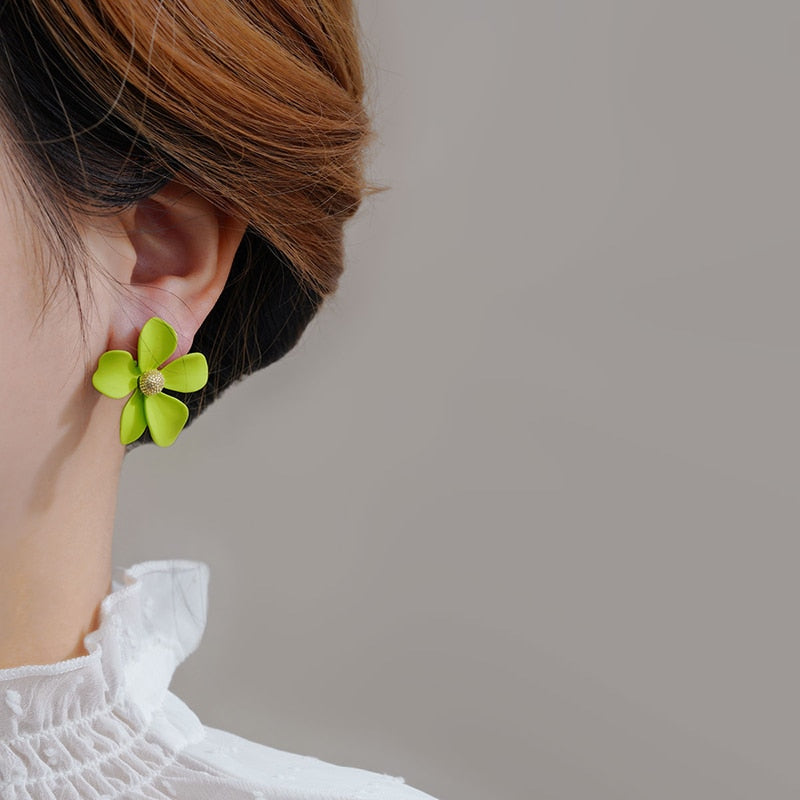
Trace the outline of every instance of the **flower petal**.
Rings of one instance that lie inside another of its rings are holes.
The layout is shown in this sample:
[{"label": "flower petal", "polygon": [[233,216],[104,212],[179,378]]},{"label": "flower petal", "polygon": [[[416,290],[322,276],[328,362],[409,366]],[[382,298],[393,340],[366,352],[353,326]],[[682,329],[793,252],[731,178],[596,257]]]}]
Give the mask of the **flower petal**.
[{"label": "flower petal", "polygon": [[138,389],[129,399],[123,408],[120,420],[120,439],[122,443],[126,445],[134,441],[140,437],[144,431],[146,426],[144,403],[144,396]]},{"label": "flower petal", "polygon": [[138,360],[139,368],[142,373],[156,368],[165,361],[175,351],[178,341],[176,331],[165,321],[157,317],[152,317],[145,324],[140,333],[138,341]]},{"label": "flower petal", "polygon": [[136,363],[130,353],[120,350],[109,350],[102,354],[99,359],[97,368],[92,377],[92,384],[98,391],[107,396],[117,399],[124,397],[134,390],[139,376],[139,370]]},{"label": "flower petal", "polygon": [[189,415],[188,407],[182,402],[176,398],[162,393],[144,396],[145,417],[154,443],[162,447],[170,446],[184,427]]},{"label": "flower petal", "polygon": [[165,383],[165,387],[173,391],[188,392],[196,391],[203,387],[208,381],[208,366],[205,356],[201,353],[191,353],[180,357],[171,362],[161,369]]}]

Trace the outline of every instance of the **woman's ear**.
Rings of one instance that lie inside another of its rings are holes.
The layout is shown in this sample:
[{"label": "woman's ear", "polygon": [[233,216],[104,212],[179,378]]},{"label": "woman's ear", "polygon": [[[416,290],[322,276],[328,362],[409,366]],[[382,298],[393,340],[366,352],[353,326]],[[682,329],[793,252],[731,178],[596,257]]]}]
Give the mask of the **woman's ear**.
[{"label": "woman's ear", "polygon": [[117,240],[113,264],[106,263],[107,270],[124,291],[113,293],[117,300],[109,316],[109,347],[135,352],[139,331],[150,317],[158,315],[174,327],[178,335],[176,357],[187,352],[198,329],[220,296],[230,272],[235,254],[248,224],[224,213],[206,199],[177,181],[172,181],[156,193],[117,215],[123,248]]}]

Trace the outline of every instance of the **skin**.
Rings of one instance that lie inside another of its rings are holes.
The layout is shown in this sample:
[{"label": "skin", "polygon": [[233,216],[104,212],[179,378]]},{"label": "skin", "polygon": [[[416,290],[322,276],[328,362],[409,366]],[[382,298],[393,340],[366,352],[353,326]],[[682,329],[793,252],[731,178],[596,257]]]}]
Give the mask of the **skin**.
[{"label": "skin", "polygon": [[[86,293],[87,346],[81,341],[78,311],[68,286],[52,281],[46,288],[56,292],[43,317],[42,265],[36,225],[25,211],[26,191],[15,178],[10,156],[0,145],[0,385],[3,391],[0,439],[0,668],[49,663],[86,654],[82,638],[99,624],[99,605],[111,588],[111,549],[118,482],[125,451],[119,440],[119,417],[124,401],[107,398],[93,388],[90,378],[103,351],[124,348],[135,356],[139,329],[152,316],[161,316],[175,328],[180,340],[173,359],[189,351],[196,331],[220,295],[247,223],[222,215],[213,205],[175,180],[156,195],[113,217],[79,219],[79,229],[91,255],[91,301]],[[103,268],[113,280],[102,278]]]}]

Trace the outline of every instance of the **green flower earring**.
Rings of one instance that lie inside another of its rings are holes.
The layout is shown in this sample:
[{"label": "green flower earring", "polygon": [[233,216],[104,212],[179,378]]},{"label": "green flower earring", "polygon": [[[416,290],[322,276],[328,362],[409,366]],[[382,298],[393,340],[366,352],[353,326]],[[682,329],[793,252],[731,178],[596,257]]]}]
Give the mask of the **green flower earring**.
[{"label": "green flower earring", "polygon": [[133,392],[122,410],[120,422],[120,441],[126,445],[138,439],[147,427],[155,444],[162,447],[170,446],[184,427],[189,415],[188,407],[175,397],[162,393],[164,388],[180,392],[190,392],[200,390],[208,382],[208,367],[204,354],[190,353],[179,357],[160,369],[158,367],[174,353],[178,342],[176,331],[166,321],[153,316],[143,326],[138,339],[137,361],[125,350],[109,350],[102,354],[92,378],[92,385],[102,394],[115,399],[120,399]]}]

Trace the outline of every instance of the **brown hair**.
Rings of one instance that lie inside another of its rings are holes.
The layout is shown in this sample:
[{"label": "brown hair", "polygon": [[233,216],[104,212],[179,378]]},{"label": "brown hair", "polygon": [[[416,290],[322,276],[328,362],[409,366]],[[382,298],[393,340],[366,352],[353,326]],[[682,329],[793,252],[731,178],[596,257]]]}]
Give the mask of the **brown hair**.
[{"label": "brown hair", "polygon": [[136,3],[122,0],[17,0],[0,5],[0,114],[14,137],[20,161],[43,189],[34,193],[40,221],[71,266],[63,272],[79,301],[79,279],[90,279],[76,255],[82,251],[71,216],[72,212],[101,214],[123,209],[152,194],[174,177],[248,225],[223,294],[195,337],[193,348],[206,354],[211,368],[207,389],[184,398],[193,417],[233,381],[279,358],[293,346],[325,296],[335,290],[343,265],[343,223],[355,213],[364,195],[383,189],[365,183],[364,152],[373,135],[364,102],[364,80],[353,0],[207,0]]}]

